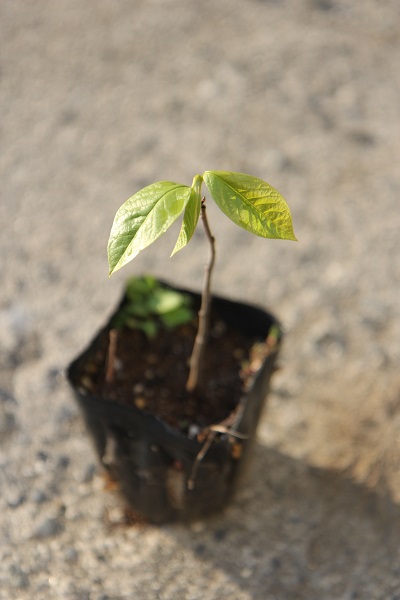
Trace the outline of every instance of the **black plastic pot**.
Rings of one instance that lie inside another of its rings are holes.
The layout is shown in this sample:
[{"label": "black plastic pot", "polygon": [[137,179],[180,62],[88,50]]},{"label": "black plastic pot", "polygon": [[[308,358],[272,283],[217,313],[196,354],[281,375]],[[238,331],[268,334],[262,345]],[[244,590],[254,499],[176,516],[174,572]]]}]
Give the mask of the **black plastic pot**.
[{"label": "black plastic pot", "polygon": [[[213,297],[213,309],[226,323],[239,329],[254,341],[265,340],[273,325],[279,333],[279,340],[263,362],[248,389],[242,396],[229,429],[240,433],[240,437],[218,432],[201,461],[196,460],[205,443],[190,438],[154,417],[134,407],[125,406],[109,399],[91,395],[82,383],[81,378],[86,365],[97,349],[100,332],[85,351],[69,366],[67,375],[83,414],[88,429],[93,438],[101,464],[119,484],[120,489],[132,508],[154,523],[196,520],[223,509],[232,497],[239,477],[246,463],[266,396],[280,344],[281,332],[279,324],[273,316],[256,307],[217,297]],[[193,297],[195,304],[199,304],[200,295],[184,290]],[[114,314],[102,331],[110,329]]]}]

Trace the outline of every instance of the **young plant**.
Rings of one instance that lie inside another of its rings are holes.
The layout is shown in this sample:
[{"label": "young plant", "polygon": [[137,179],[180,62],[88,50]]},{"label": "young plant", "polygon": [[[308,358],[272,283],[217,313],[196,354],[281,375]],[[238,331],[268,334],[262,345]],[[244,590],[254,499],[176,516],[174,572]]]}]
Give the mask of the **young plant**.
[{"label": "young plant", "polygon": [[165,181],[154,183],[137,192],[123,204],[117,212],[113,224],[108,244],[109,276],[136,257],[140,251],[147,247],[162,235],[183,213],[183,219],[179,235],[171,256],[184,247],[192,237],[200,217],[211,249],[210,260],[206,267],[203,287],[198,329],[190,362],[189,377],[186,385],[188,392],[194,392],[198,382],[207,339],[211,300],[210,288],[212,272],[215,260],[215,241],[208,224],[205,199],[201,194],[201,189],[204,182],[217,206],[237,225],[256,235],[267,238],[295,240],[289,207],[280,193],[263,180],[245,174],[222,171],[206,171],[201,175],[195,176],[191,187],[181,184]]},{"label": "young plant", "polygon": [[185,294],[167,288],[159,283],[154,277],[146,276],[129,279],[126,288],[126,301],[115,316],[112,323],[113,327],[118,330],[124,327],[140,330],[150,339],[156,336],[160,327],[173,328],[189,322],[194,315],[189,305],[189,297]]}]

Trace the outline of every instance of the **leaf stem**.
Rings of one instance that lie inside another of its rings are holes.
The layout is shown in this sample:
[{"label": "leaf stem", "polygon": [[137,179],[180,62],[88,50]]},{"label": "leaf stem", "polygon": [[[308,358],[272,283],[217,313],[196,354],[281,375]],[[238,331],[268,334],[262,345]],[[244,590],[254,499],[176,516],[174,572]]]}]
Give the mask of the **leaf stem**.
[{"label": "leaf stem", "polygon": [[193,392],[197,387],[208,336],[211,304],[211,278],[215,260],[215,239],[211,233],[207,218],[206,211],[205,198],[203,198],[201,205],[201,218],[206,235],[209,242],[211,251],[209,261],[205,268],[200,310],[198,314],[199,318],[199,325],[190,360],[189,371],[189,376],[186,384],[186,388],[189,393]]}]

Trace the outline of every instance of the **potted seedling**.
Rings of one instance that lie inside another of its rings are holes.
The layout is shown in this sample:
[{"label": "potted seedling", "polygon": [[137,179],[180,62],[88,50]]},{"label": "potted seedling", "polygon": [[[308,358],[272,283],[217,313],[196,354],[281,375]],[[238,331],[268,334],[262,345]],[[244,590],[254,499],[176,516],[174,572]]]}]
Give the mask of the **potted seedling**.
[{"label": "potted seedling", "polygon": [[149,276],[128,279],[123,298],[117,309],[87,349],[69,366],[68,375],[94,441],[101,462],[119,486],[132,507],[151,521],[158,523],[174,520],[192,520],[222,509],[231,498],[249,451],[269,385],[282,335],[279,323],[263,309],[211,295],[211,280],[215,257],[215,240],[210,229],[202,187],[204,183],[219,208],[236,224],[254,234],[267,238],[295,240],[289,208],[279,192],[265,182],[249,175],[222,171],[206,171],[202,176],[196,175],[191,186],[163,181],[152,184],[134,194],[116,213],[108,244],[109,275],[125,265],[158,238],[182,215],[182,226],[172,254],[187,246],[200,220],[210,247],[210,258],[205,270],[202,294],[178,288]]}]

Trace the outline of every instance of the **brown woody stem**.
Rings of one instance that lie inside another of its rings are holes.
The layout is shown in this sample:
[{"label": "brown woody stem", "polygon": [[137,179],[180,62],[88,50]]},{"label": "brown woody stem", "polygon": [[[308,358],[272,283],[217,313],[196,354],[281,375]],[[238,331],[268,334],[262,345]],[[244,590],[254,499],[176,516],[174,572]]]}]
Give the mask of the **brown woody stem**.
[{"label": "brown woody stem", "polygon": [[109,330],[109,344],[107,353],[106,366],[106,372],[105,379],[107,383],[111,383],[114,378],[115,367],[115,363],[117,347],[117,342],[118,332],[114,329]]},{"label": "brown woody stem", "polygon": [[201,306],[198,314],[199,318],[199,324],[190,361],[189,372],[189,376],[186,384],[186,388],[189,393],[193,392],[197,386],[205,351],[208,335],[210,314],[211,302],[211,294],[210,290],[211,284],[211,278],[215,260],[215,240],[210,230],[207,218],[206,211],[205,198],[203,198],[201,206],[201,217],[207,238],[210,244],[211,252],[209,262],[205,267],[205,271],[201,301]]}]

